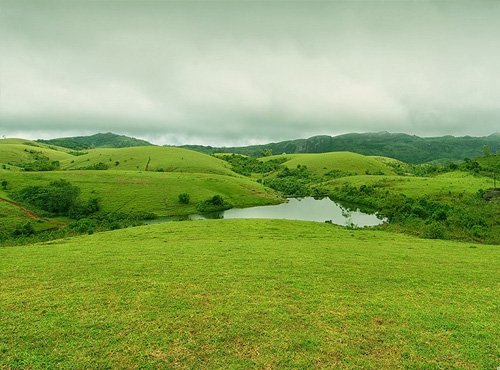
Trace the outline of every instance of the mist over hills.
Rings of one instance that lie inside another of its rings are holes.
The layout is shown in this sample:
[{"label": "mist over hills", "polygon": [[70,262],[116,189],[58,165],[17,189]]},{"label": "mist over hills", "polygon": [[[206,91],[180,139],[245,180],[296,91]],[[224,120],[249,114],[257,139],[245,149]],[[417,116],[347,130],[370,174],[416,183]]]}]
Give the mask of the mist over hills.
[{"label": "mist over hills", "polygon": [[[258,157],[270,150],[273,154],[314,153],[341,151],[348,151],[365,155],[390,157],[409,163],[421,163],[444,160],[462,160],[466,158],[473,158],[482,154],[486,144],[492,153],[500,151],[500,133],[482,137],[473,137],[469,136],[457,137],[451,135],[439,137],[422,137],[400,133],[390,133],[385,131],[374,133],[353,133],[335,136],[320,135],[307,138],[256,145],[233,147],[220,147],[197,145],[181,145],[180,147],[208,154],[219,153],[235,153]],[[78,150],[94,148],[117,148],[155,145],[147,141],[112,133],[100,133],[90,136],[67,137],[38,141],[44,143]]]}]

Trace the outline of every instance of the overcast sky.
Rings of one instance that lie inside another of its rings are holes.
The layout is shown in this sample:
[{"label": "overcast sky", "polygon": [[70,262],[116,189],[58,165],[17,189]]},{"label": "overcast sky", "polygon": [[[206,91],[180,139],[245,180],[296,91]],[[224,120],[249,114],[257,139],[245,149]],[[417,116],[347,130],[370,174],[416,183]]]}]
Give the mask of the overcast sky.
[{"label": "overcast sky", "polygon": [[409,2],[402,1],[296,2],[211,1],[199,2],[135,1],[0,1],[0,135],[43,138],[111,131],[147,139],[158,144],[196,143],[218,145],[237,145],[306,137],[319,134],[334,135],[351,132],[391,131],[427,136],[447,135],[489,135],[500,128],[500,1],[481,2],[477,1]]}]

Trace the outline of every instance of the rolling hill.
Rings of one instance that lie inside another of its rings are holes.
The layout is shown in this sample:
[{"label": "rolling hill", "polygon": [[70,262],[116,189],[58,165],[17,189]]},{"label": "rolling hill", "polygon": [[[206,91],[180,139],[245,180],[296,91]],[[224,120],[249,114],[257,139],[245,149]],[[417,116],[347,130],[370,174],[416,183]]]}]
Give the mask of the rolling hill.
[{"label": "rolling hill", "polygon": [[394,161],[388,158],[378,157],[371,157],[349,152],[332,152],[330,153],[291,154],[272,156],[263,158],[263,161],[285,158],[286,160],[283,164],[291,169],[295,168],[299,165],[304,165],[313,173],[317,175],[322,175],[334,171],[341,173],[353,175],[359,175],[368,173],[375,174],[383,174],[390,175],[395,174],[393,170],[387,163]]},{"label": "rolling hill", "polygon": [[[26,186],[33,185],[46,185],[50,182],[61,179],[67,180],[81,189],[83,199],[96,198],[100,199],[103,211],[112,212],[152,212],[159,216],[186,215],[196,213],[196,203],[218,194],[236,207],[242,207],[277,203],[281,201],[277,195],[256,182],[241,176],[237,177],[206,173],[171,173],[110,170],[106,171],[61,171],[39,172],[17,172],[0,170],[0,179],[6,179],[9,184],[9,192],[15,192]],[[179,204],[177,196],[181,193],[188,193],[191,197],[191,203],[186,205]]]},{"label": "rolling hill", "polygon": [[73,157],[68,149],[55,146],[22,139],[4,139],[0,141],[0,164],[15,166],[21,163],[27,163],[41,160],[54,161],[62,161],[71,159]]},{"label": "rolling hill", "polygon": [[224,161],[205,154],[185,149],[172,147],[164,147],[148,146],[146,147],[112,148],[104,148],[88,150],[87,154],[76,156],[61,163],[63,169],[71,170],[91,167],[101,163],[110,169],[119,170],[148,171],[173,172],[208,173],[234,176],[235,173],[231,171],[228,163]]},{"label": "rolling hill", "polygon": [[38,140],[38,142],[69,148],[75,150],[79,150],[95,148],[118,148],[140,146],[151,146],[152,144],[146,141],[122,135],[118,135],[113,133],[107,132],[109,133],[99,133],[94,135],[86,136],[68,137],[45,140]]}]

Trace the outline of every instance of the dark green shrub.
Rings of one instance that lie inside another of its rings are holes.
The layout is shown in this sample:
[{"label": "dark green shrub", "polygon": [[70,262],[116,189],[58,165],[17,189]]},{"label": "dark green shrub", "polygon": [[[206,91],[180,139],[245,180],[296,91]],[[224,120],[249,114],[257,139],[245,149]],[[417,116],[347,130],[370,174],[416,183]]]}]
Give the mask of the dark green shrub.
[{"label": "dark green shrub", "polygon": [[444,230],[443,226],[439,223],[438,222],[434,222],[430,224],[429,224],[425,231],[424,236],[425,238],[432,239],[440,239],[444,237]]},{"label": "dark green shrub", "polygon": [[54,214],[63,215],[67,214],[72,207],[76,205],[77,199],[80,193],[80,189],[65,180],[61,179],[53,182],[46,186],[31,186],[23,188],[15,197],[16,199],[34,206],[40,209]]},{"label": "dark green shrub", "polygon": [[214,195],[214,196],[204,201],[197,204],[197,208],[198,212],[203,213],[215,212],[232,208],[232,205],[224,200],[221,195]]},{"label": "dark green shrub", "polygon": [[79,219],[93,214],[99,211],[100,207],[99,201],[96,197],[91,199],[89,199],[87,203],[79,202],[75,202],[68,212],[68,217],[75,219]]},{"label": "dark green shrub", "polygon": [[31,222],[27,222],[27,223],[17,226],[13,233],[14,236],[30,236],[36,233],[35,232],[33,225],[32,226]]},{"label": "dark green shrub", "polygon": [[189,204],[190,200],[190,195],[186,193],[182,193],[178,195],[178,199],[179,203],[184,204]]}]

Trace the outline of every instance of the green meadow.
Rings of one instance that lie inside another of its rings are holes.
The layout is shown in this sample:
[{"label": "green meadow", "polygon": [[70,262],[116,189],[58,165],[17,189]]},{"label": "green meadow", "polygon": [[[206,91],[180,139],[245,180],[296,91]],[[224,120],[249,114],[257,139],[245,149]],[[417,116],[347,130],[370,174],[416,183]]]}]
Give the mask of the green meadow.
[{"label": "green meadow", "polygon": [[306,166],[314,175],[323,175],[331,171],[339,171],[354,175],[361,175],[369,172],[373,174],[377,173],[389,175],[395,174],[393,169],[387,164],[391,162],[400,162],[384,157],[372,157],[350,152],[332,152],[328,153],[285,154],[267,157],[263,160],[286,158],[284,165],[292,169],[297,167],[297,165]]},{"label": "green meadow", "polygon": [[171,147],[160,147],[149,146],[145,147],[117,148],[103,148],[86,150],[86,154],[77,156],[73,158],[65,160],[62,164],[62,169],[79,169],[96,165],[100,163],[109,166],[109,169],[119,170],[146,171],[177,172],[202,173],[210,173],[224,175],[234,175],[229,166],[226,162],[217,158],[189,150]]},{"label": "green meadow", "polygon": [[[220,194],[235,207],[271,204],[280,202],[280,198],[276,193],[256,182],[241,176],[227,176],[214,174],[200,173],[121,171],[117,170],[95,171],[61,171],[39,172],[16,172],[0,170],[0,178],[8,179],[10,192],[15,192],[28,185],[46,185],[50,182],[60,179],[67,180],[80,188],[84,199],[95,197],[99,199],[104,211],[113,212],[119,211],[124,212],[152,212],[160,216],[184,215],[196,212],[196,203],[216,194]],[[190,205],[179,204],[178,197],[179,193],[188,193],[191,197]]]},{"label": "green meadow", "polygon": [[169,223],[108,232],[32,245],[0,249],[0,368],[196,368],[205,369],[228,368],[429,368],[492,369],[498,365],[498,299],[500,259],[497,246],[418,239],[398,234],[365,230],[350,230],[326,224],[275,220],[213,220]]},{"label": "green meadow", "polygon": [[452,172],[433,176],[424,176],[420,177],[414,176],[392,176],[370,175],[362,175],[345,177],[329,181],[321,184],[323,186],[334,189],[346,183],[356,186],[369,185],[415,197],[424,195],[431,196],[443,196],[456,195],[461,193],[474,194],[480,189],[486,189],[494,186],[492,179],[461,172]]},{"label": "green meadow", "polygon": [[40,154],[46,157],[51,161],[61,161],[73,158],[68,149],[48,145],[22,139],[2,139],[0,142],[0,164],[3,164],[15,167],[16,163],[28,162],[36,160],[34,157],[36,154]]}]

